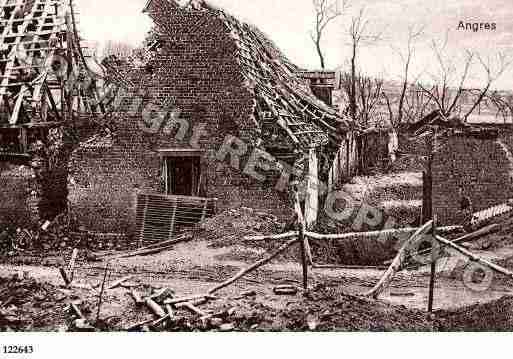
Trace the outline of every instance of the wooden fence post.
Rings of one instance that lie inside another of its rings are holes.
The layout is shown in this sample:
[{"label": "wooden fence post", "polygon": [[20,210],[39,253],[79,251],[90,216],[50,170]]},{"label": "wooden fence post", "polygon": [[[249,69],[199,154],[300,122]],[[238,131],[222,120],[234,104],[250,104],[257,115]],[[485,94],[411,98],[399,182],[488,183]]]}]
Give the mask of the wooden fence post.
[{"label": "wooden fence post", "polygon": [[433,219],[432,233],[432,237],[431,244],[432,242],[431,255],[431,264],[430,283],[429,287],[428,306],[428,313],[432,313],[433,309],[434,295],[434,290],[436,278],[436,266],[437,258],[439,254],[437,249],[438,244],[436,239],[437,231],[436,226],[437,228],[437,219],[435,215]]},{"label": "wooden fence post", "polygon": [[297,218],[298,226],[298,237],[300,244],[301,254],[301,258],[303,274],[303,286],[305,291],[309,290],[308,289],[308,272],[307,251],[309,251],[309,246],[305,232],[306,223],[301,207],[299,199],[299,194],[296,190],[295,197],[295,209]]},{"label": "wooden fence post", "polygon": [[424,182],[426,198],[425,202],[426,210],[424,214],[427,218],[423,219],[432,218],[433,220],[433,224],[431,232],[432,236],[431,241],[431,258],[430,279],[428,299],[428,312],[432,314],[433,308],[434,294],[434,290],[436,278],[436,265],[438,253],[436,237],[437,233],[437,218],[433,210],[433,176],[432,171],[434,155],[437,147],[436,140],[437,142],[437,134],[435,128],[431,151],[429,158],[428,167],[426,177],[427,181]]},{"label": "wooden fence post", "polygon": [[303,222],[299,222],[299,239],[301,251],[301,255],[303,274],[303,287],[306,292],[308,289],[308,271],[307,254],[307,250],[304,224]]}]

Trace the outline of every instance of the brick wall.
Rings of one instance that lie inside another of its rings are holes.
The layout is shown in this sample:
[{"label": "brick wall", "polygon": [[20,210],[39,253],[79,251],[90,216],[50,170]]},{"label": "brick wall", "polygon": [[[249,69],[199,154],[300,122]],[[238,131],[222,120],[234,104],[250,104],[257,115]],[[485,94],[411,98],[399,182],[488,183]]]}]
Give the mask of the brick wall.
[{"label": "brick wall", "polygon": [[503,202],[513,196],[513,158],[507,147],[498,140],[485,140],[459,136],[453,136],[442,140],[443,147],[435,157],[433,168],[433,204],[435,212],[443,224],[453,224],[461,221],[462,217],[459,211],[459,195],[458,186],[463,185],[472,201],[476,211],[484,209]]},{"label": "brick wall", "polygon": [[159,149],[168,148],[191,148],[190,141],[195,127],[205,124],[205,133],[197,143],[205,152],[201,167],[207,197],[218,198],[220,210],[245,206],[271,211],[277,215],[290,216],[286,195],[278,193],[242,174],[241,170],[232,169],[229,164],[216,161],[216,154],[229,134],[241,139],[251,147],[260,135],[253,118],[254,96],[246,85],[236,54],[237,48],[224,23],[215,13],[177,10],[166,1],[153,1],[154,7],[149,10],[157,25],[159,32],[166,33],[163,52],[155,55],[147,68],[130,74],[130,78],[139,84],[139,88],[125,92],[121,108],[126,110],[137,89],[146,92],[141,106],[130,106],[158,111],[169,110],[178,110],[181,120],[186,120],[189,125],[188,134],[182,139],[176,138],[177,130],[165,131],[163,127],[144,132],[141,114],[119,114],[114,124],[115,132],[110,145],[102,147],[84,146],[75,151],[70,161],[69,198],[72,210],[82,224],[92,231],[125,233],[131,231],[134,222],[133,203],[134,193],[138,190],[161,192]]},{"label": "brick wall", "polygon": [[6,163],[0,163],[0,225],[6,225],[24,227],[30,227],[37,224],[39,218],[38,209],[39,198],[35,191],[36,187],[34,179],[34,171],[27,166],[23,166]]},{"label": "brick wall", "polygon": [[[89,230],[110,233],[131,233],[134,228],[134,195],[138,190],[160,193],[164,191],[160,176],[161,164],[157,150],[162,146],[161,137],[138,130],[137,124],[142,120],[140,116],[124,116],[117,119],[116,126],[117,130],[110,146],[100,148],[84,146],[74,151],[70,163],[70,174],[68,186],[71,209],[81,223]],[[219,199],[218,210],[244,206],[268,211],[280,217],[290,217],[290,209],[286,194],[275,191],[265,183],[261,183],[243,174],[241,170],[232,169],[228,161],[222,163],[216,159],[216,154],[223,143],[209,142],[203,144],[206,151],[201,161],[201,170],[206,197]],[[187,147],[187,144],[173,143],[170,147]],[[241,159],[242,167],[245,161]]]}]

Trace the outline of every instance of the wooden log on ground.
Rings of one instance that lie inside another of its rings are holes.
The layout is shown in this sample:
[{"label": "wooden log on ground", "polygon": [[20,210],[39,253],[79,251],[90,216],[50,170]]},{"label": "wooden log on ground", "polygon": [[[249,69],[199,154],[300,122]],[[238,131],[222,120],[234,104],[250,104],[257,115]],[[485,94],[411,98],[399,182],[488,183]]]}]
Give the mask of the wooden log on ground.
[{"label": "wooden log on ground", "polygon": [[[192,311],[197,314],[206,314],[201,318],[210,316],[196,306],[207,303],[209,301],[204,297],[201,299],[197,299],[191,302],[184,302],[180,303],[175,306],[178,309],[184,308]],[[173,310],[171,304],[165,304],[166,314],[158,319],[156,321],[152,322],[152,326],[156,326],[167,320],[173,321],[175,318]]]},{"label": "wooden log on ground", "polygon": [[134,252],[118,255],[111,257],[103,258],[109,260],[129,258],[139,256],[145,256],[149,255],[156,254],[175,248],[175,244],[171,244],[173,245],[168,245],[156,248],[151,249],[139,250]]},{"label": "wooden log on ground", "polygon": [[296,286],[290,285],[280,285],[282,286],[277,286],[273,288],[273,290],[274,294],[279,295],[295,295],[298,293],[298,289]]},{"label": "wooden log on ground", "polygon": [[125,329],[126,331],[130,331],[141,328],[142,327],[146,325],[148,325],[154,322],[156,320],[152,319],[149,319],[151,320],[147,320],[140,322],[139,322],[130,326]]},{"label": "wooden log on ground", "polygon": [[164,316],[154,321],[150,324],[150,327],[157,327],[164,322],[169,319],[169,316],[167,315]]},{"label": "wooden log on ground", "polygon": [[176,307],[176,305],[181,303],[202,300],[208,299],[206,300],[213,300],[218,298],[208,294],[203,294],[201,295],[195,295],[193,296],[170,299],[166,299],[164,302],[165,305],[172,305]]},{"label": "wooden log on ground", "polygon": [[71,303],[70,306],[70,307],[75,314],[79,319],[85,319],[85,317],[79,308],[75,303]]},{"label": "wooden log on ground", "polygon": [[403,244],[396,257],[392,263],[375,287],[365,294],[365,296],[374,298],[375,299],[386,289],[392,280],[394,276],[402,267],[404,263],[408,253],[407,253],[413,243],[414,243],[418,240],[420,236],[424,235],[430,231],[433,225],[433,221],[430,221],[421,227]]},{"label": "wooden log on ground", "polygon": [[376,266],[354,265],[332,265],[316,264],[312,266],[312,268],[317,269],[337,269],[358,270],[363,270],[367,269],[372,270],[384,270],[388,269],[388,266],[384,265],[380,266]]},{"label": "wooden log on ground", "polygon": [[167,314],[170,320],[173,321],[174,319],[174,312],[171,305],[167,304],[165,306]]},{"label": "wooden log on ground", "polygon": [[131,275],[128,276],[126,276],[118,280],[117,280],[111,284],[111,285],[106,288],[109,290],[114,289],[119,286],[123,283],[133,278],[132,277]]},{"label": "wooden log on ground", "polygon": [[187,234],[179,236],[169,240],[158,242],[155,243],[141,248],[138,250],[142,250],[158,248],[165,246],[176,244],[188,241],[193,239],[193,235],[189,233],[187,233]]},{"label": "wooden log on ground", "polygon": [[61,276],[63,280],[64,281],[66,286],[69,287],[71,283],[71,280],[70,280],[66,271],[63,267],[60,267],[59,270]]},{"label": "wooden log on ground", "polygon": [[180,307],[185,308],[194,313],[200,316],[200,317],[204,317],[208,315],[208,314],[200,309],[190,302],[184,302],[186,303],[182,303]]},{"label": "wooden log on ground", "polygon": [[481,258],[475,255],[471,252],[464,248],[438,235],[434,237],[442,244],[452,248],[470,259],[471,261],[476,262],[486,267],[487,267],[496,272],[504,275],[512,279],[513,279],[513,272],[503,267]]},{"label": "wooden log on ground", "polygon": [[177,304],[175,306],[176,309],[184,308],[186,304],[186,303],[190,303],[197,307],[208,303],[209,301],[209,300],[206,296],[205,298],[193,300],[194,301],[185,302]]},{"label": "wooden log on ground", "polygon": [[241,270],[238,274],[224,282],[213,288],[209,290],[208,294],[213,294],[221,289],[226,287],[230,285],[247,274],[268,263],[291,246],[299,241],[298,239],[294,239],[287,242],[281,246],[274,252],[270,255],[263,259],[257,262],[245,269]]},{"label": "wooden log on ground", "polygon": [[68,272],[70,275],[70,281],[72,282],[74,278],[74,273],[76,262],[76,261],[78,254],[78,250],[79,249],[75,248],[72,253],[68,267]]},{"label": "wooden log on ground", "polygon": [[110,259],[108,260],[117,259],[121,259],[128,258],[136,256],[143,256],[147,255],[156,254],[173,248],[177,244],[189,241],[193,239],[193,235],[190,235],[167,241],[156,243],[152,245],[145,247],[140,248],[134,251],[132,251],[115,255],[110,254],[105,256],[99,256],[98,259]]},{"label": "wooden log on ground", "polygon": [[246,236],[244,237],[244,241],[256,241],[277,240],[294,238],[298,236],[298,231],[292,231],[285,233],[276,235],[272,235],[252,236]]},{"label": "wooden log on ground", "polygon": [[145,301],[146,306],[150,309],[153,314],[154,314],[159,318],[163,317],[167,314],[165,312],[160,305],[159,305],[151,299],[147,298]]},{"label": "wooden log on ground", "polygon": [[136,304],[136,305],[140,305],[144,303],[144,302],[138,293],[134,290],[130,291],[130,293],[131,296],[134,300]]}]

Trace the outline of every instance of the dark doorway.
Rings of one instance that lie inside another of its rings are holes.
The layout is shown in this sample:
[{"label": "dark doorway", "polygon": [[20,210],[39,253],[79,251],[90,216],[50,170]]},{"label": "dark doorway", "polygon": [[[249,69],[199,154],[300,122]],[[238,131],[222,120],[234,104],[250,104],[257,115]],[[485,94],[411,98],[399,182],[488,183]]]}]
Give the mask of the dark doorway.
[{"label": "dark doorway", "polygon": [[194,149],[163,149],[159,150],[162,161],[162,182],[165,195],[183,196],[196,197],[200,197],[202,193],[201,159],[205,151]]},{"label": "dark doorway", "polygon": [[169,157],[165,160],[167,161],[168,181],[168,194],[172,195],[193,196],[197,196],[198,192],[200,172],[200,157]]}]

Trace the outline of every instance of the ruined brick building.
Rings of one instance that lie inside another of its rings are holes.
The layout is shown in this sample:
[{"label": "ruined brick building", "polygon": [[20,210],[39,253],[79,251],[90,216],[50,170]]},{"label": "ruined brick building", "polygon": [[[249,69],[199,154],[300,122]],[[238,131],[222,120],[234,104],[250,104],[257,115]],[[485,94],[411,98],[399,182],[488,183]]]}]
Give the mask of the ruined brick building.
[{"label": "ruined brick building", "polygon": [[[149,0],[144,10],[155,22],[154,36],[144,63],[129,67],[115,61],[106,64],[119,87],[112,108],[116,110],[107,129],[81,128],[82,142],[72,153],[67,170],[38,182],[40,187],[48,183],[62,187],[62,179],[67,177],[67,197],[61,198],[87,230],[108,233],[135,233],[142,237],[165,238],[173,234],[175,226],[192,224],[217,210],[247,206],[290,218],[289,182],[295,178],[303,179],[308,190],[304,199],[308,223],[315,223],[322,200],[322,188],[317,182],[333,186],[357,173],[363,162],[362,153],[373,151],[374,147],[361,145],[359,129],[330,106],[333,73],[308,72],[296,66],[259,30],[202,1]],[[477,210],[505,201],[511,194],[511,154],[498,139],[481,139],[470,136],[451,136],[434,161],[434,207],[443,223],[456,222],[457,187],[466,184]],[[37,218],[42,203],[47,207],[56,207],[37,198],[40,188],[34,189],[35,169],[8,162],[0,165],[0,181],[4,190],[0,195],[0,222]],[[4,131],[13,131],[9,123]]]},{"label": "ruined brick building", "polygon": [[[149,214],[145,194],[167,194],[166,205],[171,205],[169,213],[182,210],[197,199],[217,199],[218,210],[248,206],[288,215],[291,208],[287,193],[294,163],[312,178],[327,177],[330,164],[341,140],[352,130],[352,124],[313,94],[309,82],[301,78],[299,69],[259,30],[202,1],[181,3],[169,0],[148,1],[144,11],[154,20],[155,36],[149,61],[143,67],[129,71],[118,67],[126,86],[117,100],[121,110],[115,125],[116,130],[108,136],[98,136],[83,144],[72,156],[69,198],[73,209],[89,229],[106,232],[123,232],[134,225],[134,215],[141,222]],[[312,185],[305,200],[316,209],[319,191]],[[311,222],[315,221],[315,210],[308,215]],[[127,108],[137,109],[129,114]],[[176,218],[166,218],[166,223]]]},{"label": "ruined brick building", "polygon": [[489,135],[487,131],[465,129],[456,130],[445,136],[440,138],[439,147],[434,157],[433,168],[433,204],[434,212],[443,224],[461,223],[464,216],[460,209],[460,197],[459,188],[463,188],[465,193],[471,200],[475,212],[489,208],[505,202],[513,197],[513,156],[509,147],[503,139],[506,135],[498,136],[497,133]]}]

